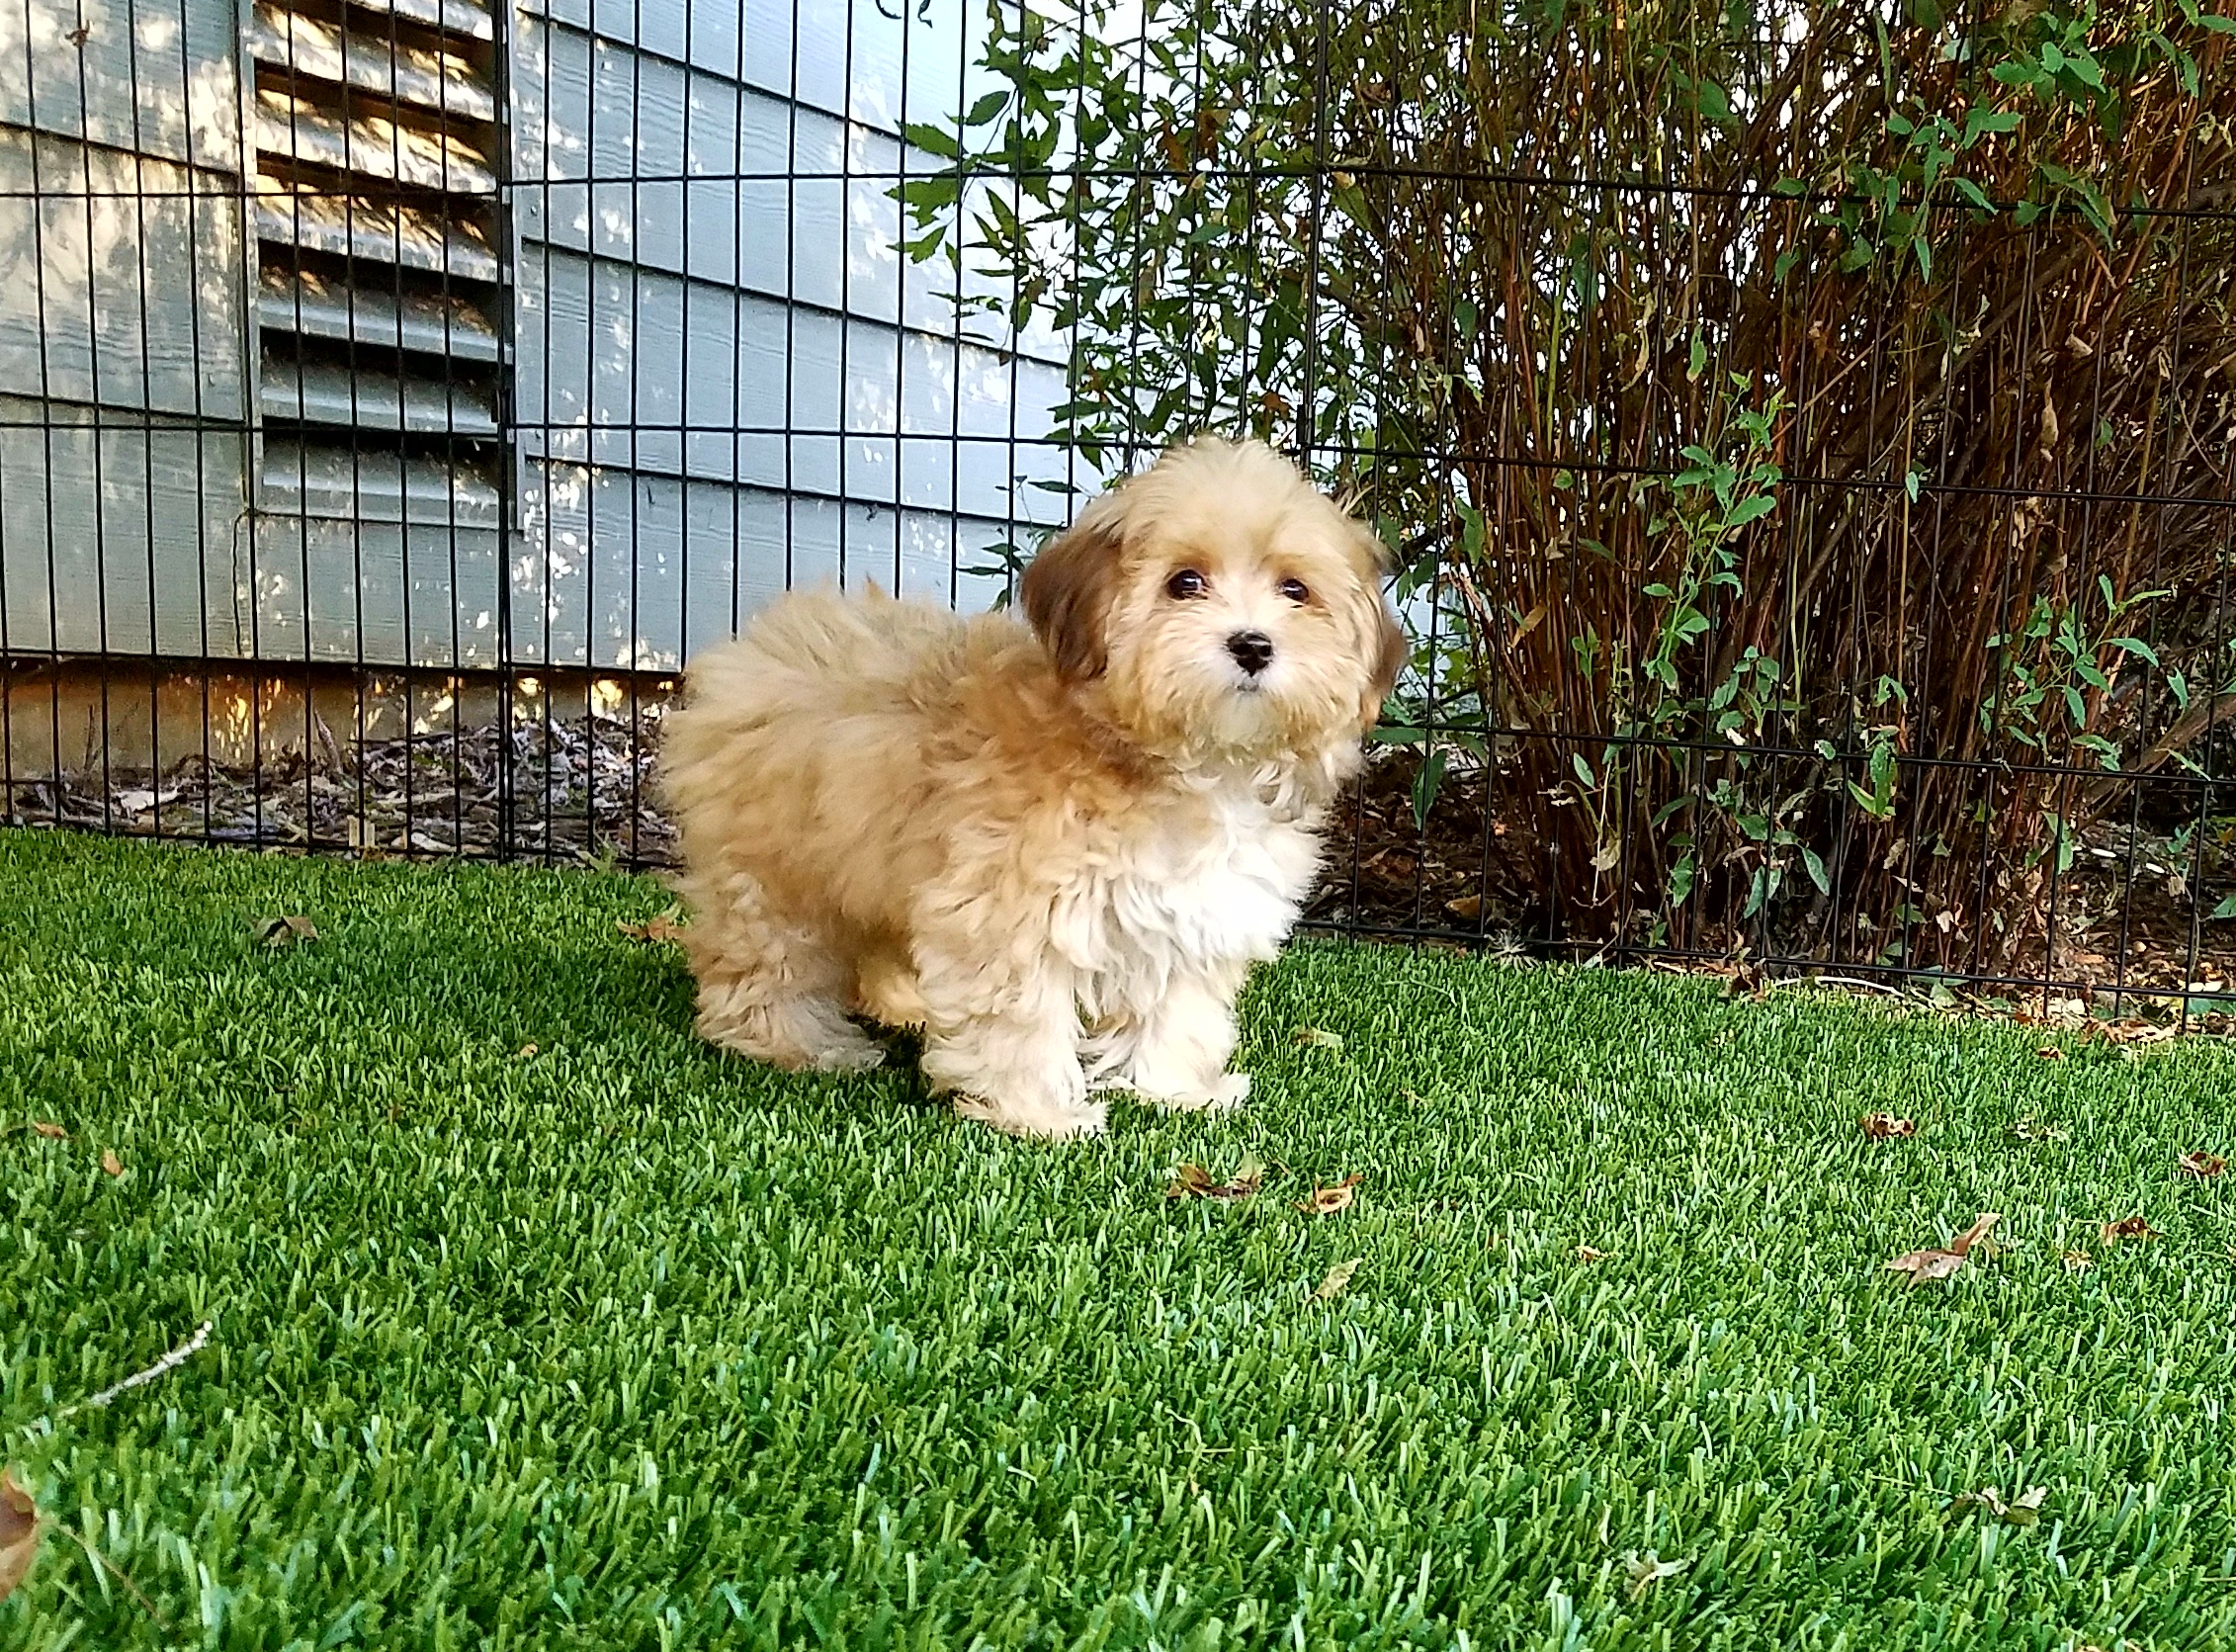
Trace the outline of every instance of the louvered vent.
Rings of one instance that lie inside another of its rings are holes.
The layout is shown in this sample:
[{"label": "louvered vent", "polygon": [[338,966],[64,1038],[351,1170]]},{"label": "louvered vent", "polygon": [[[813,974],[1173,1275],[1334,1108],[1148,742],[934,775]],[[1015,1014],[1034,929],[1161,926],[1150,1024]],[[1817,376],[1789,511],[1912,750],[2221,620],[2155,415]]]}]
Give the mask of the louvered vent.
[{"label": "louvered vent", "polygon": [[[476,541],[494,535],[500,455],[499,209],[495,158],[501,153],[491,14],[484,0],[257,0],[247,30],[254,66],[261,405],[266,429],[260,507],[275,528],[301,517],[301,544],[313,565],[346,543],[361,588],[421,585],[420,567],[463,528]],[[384,625],[303,614],[305,652],[388,656]],[[398,632],[405,658],[428,662],[426,652]],[[267,540],[282,564],[294,531]],[[448,630],[413,622],[410,633]]]}]

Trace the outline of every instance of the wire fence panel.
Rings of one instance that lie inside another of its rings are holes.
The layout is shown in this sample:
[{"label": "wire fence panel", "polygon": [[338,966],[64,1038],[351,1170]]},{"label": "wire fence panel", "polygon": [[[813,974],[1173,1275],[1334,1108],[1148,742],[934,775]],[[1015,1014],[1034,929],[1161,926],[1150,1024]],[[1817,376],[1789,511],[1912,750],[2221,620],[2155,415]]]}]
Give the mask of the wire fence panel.
[{"label": "wire fence panel", "polygon": [[1649,0],[1608,13],[1405,0],[1307,10],[1250,0],[0,0],[0,781],[10,822],[347,853],[662,865],[673,847],[652,784],[661,719],[689,659],[790,587],[837,580],[975,610],[1006,601],[1018,566],[1089,494],[1199,429],[1264,436],[1348,496],[1386,542],[1415,655],[1335,822],[1312,926],[1555,957],[1796,968],[2059,1005],[2217,1018],[2236,1008],[2236,24],[2192,0],[2099,9]]}]

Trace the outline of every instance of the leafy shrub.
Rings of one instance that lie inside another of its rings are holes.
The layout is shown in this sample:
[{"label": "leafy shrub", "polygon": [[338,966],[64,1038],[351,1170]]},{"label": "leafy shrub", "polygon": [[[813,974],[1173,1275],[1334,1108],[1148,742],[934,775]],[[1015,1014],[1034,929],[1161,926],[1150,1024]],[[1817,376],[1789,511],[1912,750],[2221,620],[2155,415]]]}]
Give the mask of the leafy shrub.
[{"label": "leafy shrub", "polygon": [[1721,946],[1738,923],[1781,941],[1917,964],[1984,969],[2037,929],[2049,868],[2069,865],[2080,826],[2126,802],[2133,775],[2183,764],[2236,686],[2227,593],[2236,414],[2236,24],[2181,0],[2080,6],[1630,0],[1625,5],[1394,0],[1352,8],[1154,0],[1138,38],[1111,40],[1103,0],[1063,24],[996,0],[986,62],[999,84],[956,129],[911,130],[949,169],[905,185],[918,257],[972,258],[1002,285],[1011,320],[1042,314],[1074,338],[1074,391],[1059,432],[1096,460],[1215,425],[1287,440],[1372,511],[1420,619],[1416,676],[1381,734],[1412,753],[1419,819],[1452,775],[1493,765],[1515,878],[1584,938]]}]

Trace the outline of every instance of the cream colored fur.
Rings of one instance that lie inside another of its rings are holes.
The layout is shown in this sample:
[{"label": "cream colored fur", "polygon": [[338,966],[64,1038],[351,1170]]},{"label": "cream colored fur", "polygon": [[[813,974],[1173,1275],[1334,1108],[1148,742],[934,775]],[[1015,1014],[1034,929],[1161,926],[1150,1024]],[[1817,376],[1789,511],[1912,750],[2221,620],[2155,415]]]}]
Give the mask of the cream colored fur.
[{"label": "cream colored fur", "polygon": [[[1103,1089],[1126,1088],[1163,1107],[1237,1105],[1248,1079],[1225,1071],[1236,1041],[1235,1001],[1251,963],[1275,955],[1316,876],[1320,828],[1404,655],[1379,580],[1376,542],[1266,446],[1206,441],[1176,450],[1099,499],[1028,568],[1019,593],[1029,625],[1007,612],[969,618],[877,594],[794,593],[694,661],[664,747],[665,786],[681,831],[701,1032],[720,1046],[791,1069],[874,1067],[883,1053],[854,1017],[923,1031],[922,1072],[964,1114],[1012,1132],[1060,1138],[1104,1128]],[[1232,639],[1255,632],[1271,657],[1252,675]]]}]

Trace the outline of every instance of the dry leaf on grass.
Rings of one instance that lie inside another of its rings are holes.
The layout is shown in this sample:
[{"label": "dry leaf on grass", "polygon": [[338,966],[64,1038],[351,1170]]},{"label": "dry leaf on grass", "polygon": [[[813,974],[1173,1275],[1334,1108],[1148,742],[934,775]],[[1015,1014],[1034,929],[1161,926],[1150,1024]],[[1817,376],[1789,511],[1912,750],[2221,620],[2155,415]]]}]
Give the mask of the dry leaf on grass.
[{"label": "dry leaf on grass", "polygon": [[2090,1031],[2091,1036],[2115,1045],[2128,1045],[2164,1042],[2177,1037],[2177,1029],[2172,1023],[2160,1025],[2137,1019],[2113,1022],[2093,1022]]},{"label": "dry leaf on grass", "polygon": [[2093,1266],[2093,1261],[2087,1253],[2075,1250],[2070,1250],[2063,1253],[2063,1264],[2070,1271],[2084,1271]]},{"label": "dry leaf on grass", "polygon": [[1359,1266],[1361,1259],[1351,1259],[1333,1266],[1313,1294],[1316,1300],[1332,1300],[1342,1292]]},{"label": "dry leaf on grass", "polygon": [[2041,1506],[2046,1496],[2046,1488],[2035,1487],[2006,1504],[1997,1486],[1987,1486],[1977,1491],[1962,1493],[1951,1503],[1950,1512],[1952,1516],[1969,1507],[1983,1508],[1996,1517],[2014,1525],[2031,1525],[2037,1522]]},{"label": "dry leaf on grass", "polygon": [[2183,1155],[2178,1161],[2179,1169],[2190,1175],[2199,1178],[2210,1178],[2222,1174],[2226,1168],[2226,1161],[2224,1157],[2199,1151]]},{"label": "dry leaf on grass", "polygon": [[1689,1560],[1661,1560],[1653,1550],[1624,1556],[1629,1582],[1629,1598],[1634,1603],[1639,1602],[1655,1584],[1664,1579],[1677,1574],[1688,1568]]},{"label": "dry leaf on grass", "polygon": [[1722,996],[1727,999],[1750,997],[1760,1000],[1766,994],[1765,980],[1759,966],[1749,963],[1741,963],[1731,969],[1726,979]]},{"label": "dry leaf on grass", "polygon": [[1183,1164],[1174,1174],[1174,1180],[1166,1190],[1166,1199],[1203,1198],[1228,1200],[1246,1198],[1259,1190],[1264,1178],[1262,1168],[1253,1161],[1246,1161],[1231,1179],[1223,1182],[1217,1180],[1203,1168],[1193,1164]]},{"label": "dry leaf on grass", "polygon": [[1971,1228],[1953,1238],[1946,1249],[1916,1250],[1884,1263],[1885,1270],[1907,1272],[1913,1285],[1922,1281],[1948,1277],[1960,1268],[1970,1251],[1984,1239],[2000,1219],[1998,1213],[1982,1213]]},{"label": "dry leaf on grass", "polygon": [[1867,1139],[1878,1140],[1913,1137],[1916,1132],[1915,1121],[1881,1111],[1873,1111],[1862,1116],[1861,1129]]},{"label": "dry leaf on grass", "polygon": [[1316,1186],[1309,1198],[1298,1202],[1296,1208],[1313,1215],[1327,1215],[1342,1211],[1354,1201],[1356,1184],[1363,1178],[1360,1174],[1354,1173],[1333,1186],[1324,1187]]},{"label": "dry leaf on grass", "polygon": [[319,933],[308,916],[294,914],[260,919],[253,926],[255,937],[260,944],[275,949],[319,939]]},{"label": "dry leaf on grass", "polygon": [[617,919],[617,928],[626,938],[657,944],[679,942],[684,926],[678,920],[681,915],[679,910],[671,909],[642,923],[634,923],[624,919]]},{"label": "dry leaf on grass", "polygon": [[517,1054],[517,1059],[531,1059],[539,1054],[539,1046],[534,1043],[528,1043],[523,1046]]},{"label": "dry leaf on grass", "polygon": [[2039,1058],[2045,1060],[2060,1061],[2066,1059],[2066,1052],[2060,1047],[2053,1045],[2046,1045],[2038,1048],[2036,1053]]},{"label": "dry leaf on grass", "polygon": [[1579,1245],[1576,1249],[1576,1256],[1579,1261],[1588,1263],[1595,1262],[1604,1259],[1609,1254],[1588,1245]]},{"label": "dry leaf on grass", "polygon": [[1323,1048],[1340,1052],[1343,1047],[1343,1040],[1340,1035],[1319,1027],[1303,1026],[1296,1029],[1294,1037],[1297,1044],[1310,1048]]},{"label": "dry leaf on grass", "polygon": [[2123,1240],[2147,1240],[2158,1236],[2158,1231],[2151,1227],[2145,1218],[2136,1216],[2104,1223],[2101,1229],[2103,1241],[2107,1244]]},{"label": "dry leaf on grass", "polygon": [[0,1602],[4,1602],[25,1578],[37,1558],[43,1526],[35,1502],[17,1481],[12,1468],[0,1472]]},{"label": "dry leaf on grass", "polygon": [[125,1167],[117,1155],[113,1150],[104,1150],[100,1161],[102,1170],[112,1177],[121,1177],[125,1173]]},{"label": "dry leaf on grass", "polygon": [[52,1140],[62,1140],[67,1138],[68,1133],[64,1127],[49,1121],[34,1120],[30,1127],[38,1136]]}]

